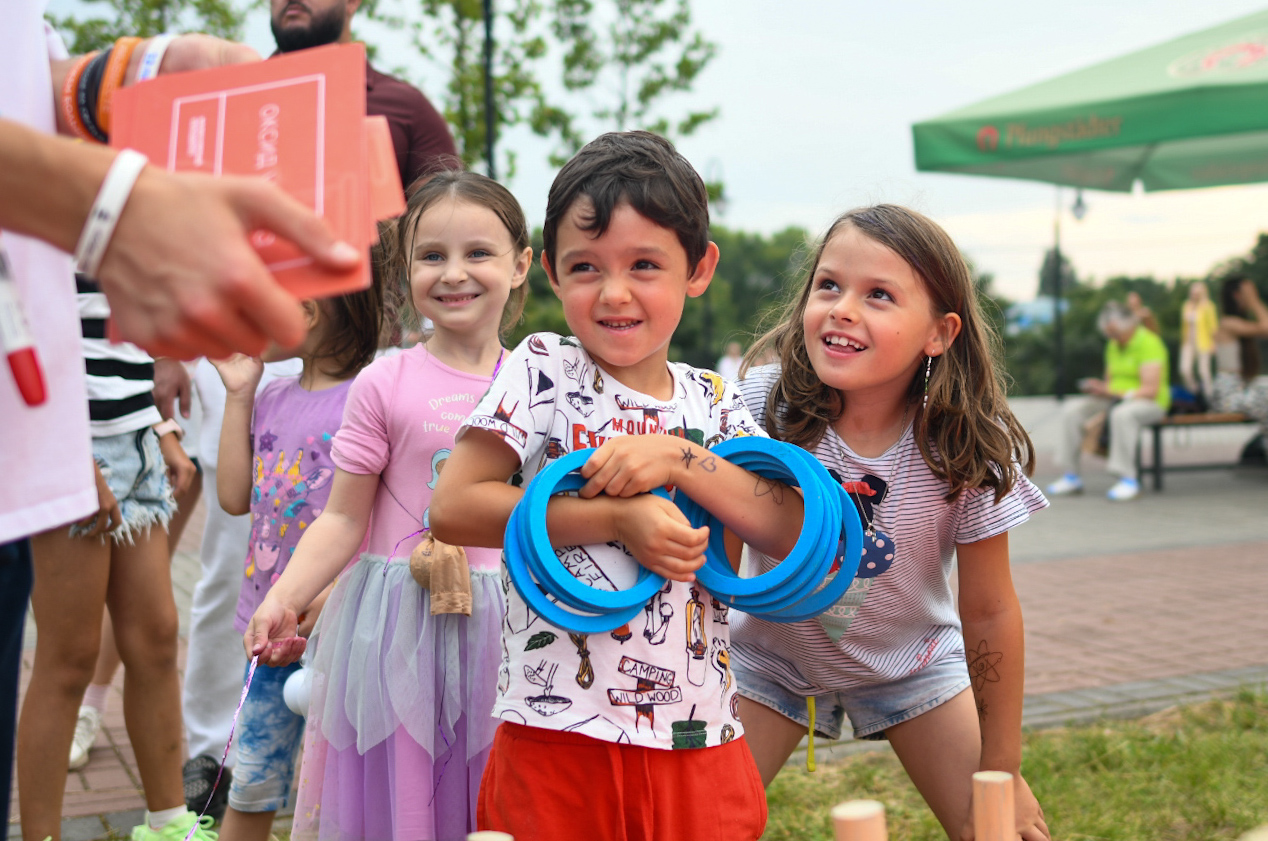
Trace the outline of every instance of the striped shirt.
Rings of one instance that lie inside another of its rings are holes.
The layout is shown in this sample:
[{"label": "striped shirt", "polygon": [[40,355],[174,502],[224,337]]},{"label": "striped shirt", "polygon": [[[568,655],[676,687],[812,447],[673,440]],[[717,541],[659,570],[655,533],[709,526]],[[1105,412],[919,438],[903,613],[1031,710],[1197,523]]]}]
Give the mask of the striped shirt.
[{"label": "striped shirt", "polygon": [[[876,458],[864,458],[854,453],[831,428],[812,452],[834,477],[852,489],[851,498],[867,497],[871,486],[882,490],[859,506],[865,528],[869,519],[877,531],[892,538],[892,559],[872,555],[872,569],[861,563],[857,578],[833,610],[840,636],[835,643],[818,619],[779,625],[741,614],[732,619],[732,655],[740,664],[798,693],[809,695],[845,690],[853,686],[892,682],[938,662],[964,658],[964,643],[949,578],[956,544],[970,543],[996,536],[1028,520],[1031,513],[1048,506],[1044,496],[1023,476],[997,505],[991,488],[965,491],[952,503],[943,499],[948,484],[935,476],[922,457],[910,427],[895,445]],[[767,396],[779,373],[776,365],[753,369],[739,385],[744,401],[760,424],[764,423]],[[760,553],[751,554],[759,573],[774,567],[774,561]]]},{"label": "striped shirt", "polygon": [[93,437],[106,437],[135,431],[160,422],[161,418],[153,399],[154,360],[141,349],[129,343],[112,343],[106,337],[106,324],[110,314],[109,304],[97,283],[81,275],[76,275],[78,311],[81,323],[82,349],[85,362],[91,433]]}]

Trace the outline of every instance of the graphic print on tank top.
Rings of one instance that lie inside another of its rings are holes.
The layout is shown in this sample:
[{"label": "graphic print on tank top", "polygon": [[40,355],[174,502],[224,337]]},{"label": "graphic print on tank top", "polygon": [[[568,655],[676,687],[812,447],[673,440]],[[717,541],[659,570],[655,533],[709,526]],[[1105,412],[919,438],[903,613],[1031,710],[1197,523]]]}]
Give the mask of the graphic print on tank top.
[{"label": "graphic print on tank top", "polygon": [[[893,540],[876,525],[878,510],[887,498],[888,485],[882,478],[866,473],[858,481],[846,480],[836,469],[828,468],[829,474],[844,488],[855,507],[865,531],[863,543],[864,551],[854,580],[843,596],[817,619],[835,644],[844,635],[863,604],[875,580],[892,566],[897,551]],[[838,546],[838,559],[832,567],[833,572],[839,567],[845,548],[843,538]]]}]

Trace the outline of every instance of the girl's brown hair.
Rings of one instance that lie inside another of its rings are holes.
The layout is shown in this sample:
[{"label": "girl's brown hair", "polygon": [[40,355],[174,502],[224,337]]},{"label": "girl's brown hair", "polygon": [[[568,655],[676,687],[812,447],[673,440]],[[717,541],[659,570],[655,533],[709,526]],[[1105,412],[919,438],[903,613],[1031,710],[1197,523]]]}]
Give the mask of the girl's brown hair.
[{"label": "girl's brown hair", "polygon": [[379,272],[371,271],[371,286],[367,289],[316,302],[327,325],[320,350],[320,358],[329,364],[329,375],[339,379],[346,379],[354,376],[374,359],[384,318],[384,303],[383,288]]},{"label": "girl's brown hair", "polygon": [[[460,199],[488,209],[498,217],[510,235],[514,249],[518,252],[530,246],[530,238],[524,213],[514,196],[501,184],[483,175],[463,170],[444,170],[417,182],[412,186],[406,209],[395,225],[395,235],[390,237],[383,259],[382,272],[391,278],[392,304],[396,316],[406,328],[416,329],[419,321],[418,313],[412,305],[410,286],[413,234],[418,221],[427,210],[444,199]],[[503,310],[499,331],[502,336],[521,319],[525,306],[528,286],[526,282],[511,291]]]},{"label": "girl's brown hair", "polygon": [[746,356],[746,365],[773,354],[782,368],[766,402],[766,426],[771,435],[811,450],[846,409],[844,395],[821,382],[811,363],[805,342],[803,319],[817,267],[828,242],[848,226],[897,253],[923,281],[936,316],[957,313],[963,323],[959,334],[942,355],[934,359],[928,389],[928,410],[922,410],[924,365],[909,387],[907,398],[916,408],[915,435],[924,459],[934,474],[949,484],[946,500],[955,500],[963,489],[991,487],[998,502],[1017,482],[1019,464],[1028,476],[1034,470],[1034,446],[1007,404],[998,337],[981,313],[970,269],[950,237],[931,219],[904,207],[884,204],[850,210],[833,222],[810,259],[804,283],[779,314],[777,324],[758,339]]}]

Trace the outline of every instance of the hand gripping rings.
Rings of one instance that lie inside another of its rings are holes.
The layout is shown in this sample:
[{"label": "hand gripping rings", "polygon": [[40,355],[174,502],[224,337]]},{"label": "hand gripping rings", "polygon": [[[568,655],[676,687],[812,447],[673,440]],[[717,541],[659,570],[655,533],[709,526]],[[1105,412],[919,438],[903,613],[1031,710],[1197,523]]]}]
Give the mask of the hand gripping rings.
[{"label": "hand gripping rings", "polygon": [[[694,528],[708,524],[712,531],[705,564],[696,572],[697,580],[711,595],[744,612],[776,622],[792,622],[816,616],[840,599],[854,578],[862,552],[862,526],[843,489],[810,454],[796,446],[761,437],[744,437],[721,442],[711,452],[756,474],[802,488],[806,513],[801,534],[790,554],[772,570],[751,578],[742,578],[734,573],[726,556],[721,523],[679,490],[674,501]],[[581,488],[586,480],[577,472],[593,451],[578,450],[551,463],[534,478],[510,516],[505,535],[504,552],[511,582],[529,607],[555,626],[576,633],[604,633],[634,620],[645,604],[665,583],[664,578],[642,567],[635,585],[622,591],[597,590],[574,577],[560,561],[548,539],[545,526],[546,508],[552,495]],[[839,559],[840,567],[830,579],[832,566]],[[653,492],[668,498],[662,489]]]}]

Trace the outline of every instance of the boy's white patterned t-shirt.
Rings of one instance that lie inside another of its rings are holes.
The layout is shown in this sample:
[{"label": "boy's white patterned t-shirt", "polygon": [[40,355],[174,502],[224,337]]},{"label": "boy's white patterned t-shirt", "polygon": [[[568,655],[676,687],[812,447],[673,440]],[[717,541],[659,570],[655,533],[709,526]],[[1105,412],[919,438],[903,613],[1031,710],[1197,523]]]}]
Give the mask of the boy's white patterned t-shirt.
[{"label": "boy's white patterned t-shirt", "polygon": [[[671,581],[647,603],[637,620],[600,636],[573,634],[552,625],[530,610],[506,580],[508,613],[502,628],[502,661],[494,717],[530,726],[578,732],[601,740],[667,749],[712,746],[741,736],[735,680],[730,667],[729,610],[697,585]],[[594,447],[617,435],[672,434],[708,447],[732,437],[762,434],[736,388],[715,373],[670,362],[675,395],[664,401],[631,390],[604,373],[575,338],[540,332],[527,338],[513,352],[461,431],[483,428],[500,436],[521,458],[521,469],[512,483],[526,485],[546,464],[576,450]],[[557,549],[557,553],[574,576],[601,590],[625,589],[637,580],[638,564],[619,542]]]}]

